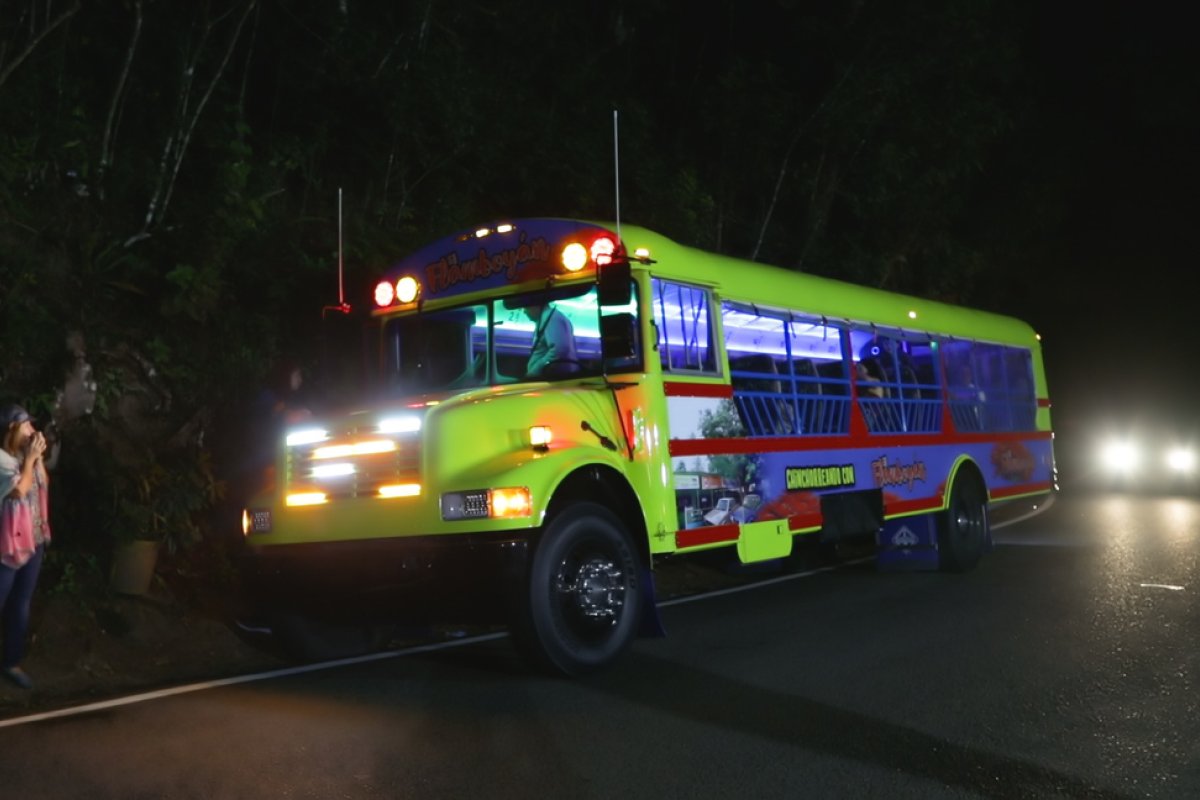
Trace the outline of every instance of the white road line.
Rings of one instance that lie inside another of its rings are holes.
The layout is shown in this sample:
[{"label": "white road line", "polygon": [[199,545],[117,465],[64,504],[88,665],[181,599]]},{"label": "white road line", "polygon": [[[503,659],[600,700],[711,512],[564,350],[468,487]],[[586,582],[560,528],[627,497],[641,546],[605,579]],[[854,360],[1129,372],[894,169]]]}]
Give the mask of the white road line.
[{"label": "white road line", "polygon": [[488,641],[506,637],[508,633],[491,633],[451,641],[410,647],[402,649],[298,666],[169,688],[72,707],[29,715],[0,721],[0,728],[84,714],[204,690],[330,669],[342,666],[372,662]]},{"label": "white road line", "polygon": [[[430,652],[505,638],[509,633],[499,632],[389,651],[203,682],[196,683],[8,719],[0,720],[0,729],[43,721],[81,715],[194,692],[331,669],[338,667],[391,659],[421,653]],[[873,560],[874,557],[865,557],[798,573],[781,576],[752,583],[664,601],[657,605],[662,608],[745,591],[778,583],[805,578]],[[1025,520],[1042,512],[1053,503],[1054,496],[1050,495],[1047,502],[1026,515],[991,526],[996,530]]]}]

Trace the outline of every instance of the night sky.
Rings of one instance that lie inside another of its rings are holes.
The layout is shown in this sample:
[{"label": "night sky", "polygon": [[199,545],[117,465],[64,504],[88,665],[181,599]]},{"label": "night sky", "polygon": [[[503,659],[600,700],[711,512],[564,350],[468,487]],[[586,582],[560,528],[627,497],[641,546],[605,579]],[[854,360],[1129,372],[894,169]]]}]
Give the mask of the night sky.
[{"label": "night sky", "polygon": [[1190,430],[1200,422],[1200,366],[1196,354],[1200,341],[1193,312],[1196,296],[1194,232],[1200,212],[1195,196],[1200,178],[1200,64],[1182,11],[1166,5],[1129,5],[1124,12],[1100,12],[1097,5],[1056,10],[1035,25],[1030,57],[1035,65],[1034,114],[1027,132],[1024,178],[1045,190],[1021,196],[1050,218],[1045,234],[1020,270],[1024,297],[1010,297],[1011,313],[1026,316],[1043,335],[1056,424],[1066,446],[1091,423],[1174,419],[1179,427]]}]

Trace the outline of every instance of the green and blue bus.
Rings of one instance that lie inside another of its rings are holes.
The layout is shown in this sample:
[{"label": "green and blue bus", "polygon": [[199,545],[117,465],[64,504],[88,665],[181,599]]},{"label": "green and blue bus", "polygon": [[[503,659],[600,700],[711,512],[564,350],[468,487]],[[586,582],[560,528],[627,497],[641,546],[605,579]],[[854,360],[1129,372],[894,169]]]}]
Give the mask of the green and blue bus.
[{"label": "green and blue bus", "polygon": [[[641,227],[539,217],[492,224],[441,239],[396,263],[373,291],[371,385],[352,405],[288,430],[278,450],[275,485],[251,499],[243,516],[249,579],[262,620],[335,607],[387,617],[466,614],[508,625],[519,648],[535,662],[571,675],[612,663],[639,633],[655,629],[654,570],[661,559],[724,547],[746,564],[787,557],[800,537],[878,536],[881,549],[918,554],[943,570],[968,571],[990,547],[989,508],[1006,501],[1051,493],[1055,487],[1050,405],[1038,335],[1016,319],[832,280],[686,247]],[[574,346],[548,370],[526,374],[547,308],[567,319]],[[721,490],[721,513],[688,514],[702,477]]]}]

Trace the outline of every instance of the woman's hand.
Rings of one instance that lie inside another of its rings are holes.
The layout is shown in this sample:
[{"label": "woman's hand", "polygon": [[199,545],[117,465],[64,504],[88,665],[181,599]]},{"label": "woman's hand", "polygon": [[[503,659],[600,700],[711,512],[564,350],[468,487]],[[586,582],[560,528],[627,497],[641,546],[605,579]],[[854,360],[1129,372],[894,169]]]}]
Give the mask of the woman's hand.
[{"label": "woman's hand", "polygon": [[29,456],[35,460],[42,458],[47,448],[46,438],[42,432],[39,431],[34,433],[30,440],[29,447]]}]

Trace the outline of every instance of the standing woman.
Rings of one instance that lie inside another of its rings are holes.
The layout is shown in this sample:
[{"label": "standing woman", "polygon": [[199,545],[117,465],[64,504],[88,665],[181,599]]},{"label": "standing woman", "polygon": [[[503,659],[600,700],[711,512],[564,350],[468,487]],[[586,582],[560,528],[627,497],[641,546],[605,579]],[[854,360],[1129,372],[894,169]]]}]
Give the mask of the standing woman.
[{"label": "standing woman", "polygon": [[51,537],[48,514],[48,478],[43,460],[47,445],[43,434],[34,430],[30,415],[22,407],[10,404],[0,408],[0,430],[4,434],[0,446],[0,572],[0,622],[2,626],[3,648],[0,654],[0,670],[6,679],[24,690],[32,688],[32,679],[20,668],[30,617],[31,601],[41,566],[45,547]]}]

